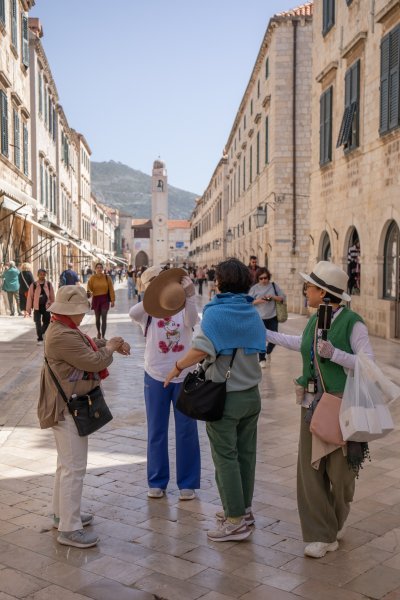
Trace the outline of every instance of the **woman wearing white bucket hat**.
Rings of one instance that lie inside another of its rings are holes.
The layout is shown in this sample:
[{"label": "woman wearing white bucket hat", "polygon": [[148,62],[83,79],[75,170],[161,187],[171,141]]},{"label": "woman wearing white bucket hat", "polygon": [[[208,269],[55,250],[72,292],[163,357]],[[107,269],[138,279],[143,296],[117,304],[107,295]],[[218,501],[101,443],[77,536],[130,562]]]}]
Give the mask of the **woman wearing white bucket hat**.
[{"label": "woman wearing white bucket hat", "polygon": [[[318,558],[338,548],[338,541],[344,537],[345,523],[348,516],[355,489],[355,479],[368,453],[368,445],[355,442],[347,442],[344,447],[323,445],[311,433],[309,427],[312,413],[323,393],[320,372],[327,392],[341,397],[345,386],[348,369],[355,369],[355,354],[361,351],[373,358],[367,328],[359,315],[341,304],[352,299],[346,292],[348,276],[341,268],[328,261],[320,261],[311,274],[299,273],[306,283],[306,298],[310,307],[317,309],[322,302],[332,306],[333,318],[326,340],[322,339],[317,320],[317,314],[312,315],[301,337],[267,331],[267,341],[301,352],[303,365],[302,375],[296,380],[296,393],[301,409],[301,421],[297,473],[297,500],[304,542],[308,543],[304,551],[307,556]],[[317,353],[313,352],[315,334],[317,338]]]},{"label": "woman wearing white bucket hat", "polygon": [[57,449],[57,467],[54,484],[53,505],[53,526],[59,530],[57,540],[60,544],[82,548],[86,548],[97,545],[98,539],[97,535],[83,530],[84,526],[91,524],[94,515],[81,513],[80,508],[84,475],[86,471],[88,447],[88,438],[79,436],[75,423],[51,376],[50,368],[67,398],[74,394],[80,396],[88,393],[99,385],[100,381],[108,376],[107,368],[113,360],[114,351],[124,355],[130,354],[130,346],[120,337],[112,338],[100,348],[85,334],[78,328],[84,316],[90,310],[85,288],[78,286],[60,286],[54,302],[48,307],[53,317],[46,333],[45,354],[48,364],[44,364],[41,377],[38,415],[41,429],[52,427]]}]

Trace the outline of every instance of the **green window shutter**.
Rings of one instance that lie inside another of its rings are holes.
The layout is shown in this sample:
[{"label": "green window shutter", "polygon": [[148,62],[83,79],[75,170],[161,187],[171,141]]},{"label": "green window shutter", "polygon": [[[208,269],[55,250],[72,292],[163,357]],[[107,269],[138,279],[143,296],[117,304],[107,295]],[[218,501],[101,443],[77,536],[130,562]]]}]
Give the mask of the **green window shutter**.
[{"label": "green window shutter", "polygon": [[18,33],[17,10],[17,0],[11,0],[10,8],[11,10],[11,38],[12,44],[18,51]]},{"label": "green window shutter", "polygon": [[267,116],[265,119],[265,164],[268,164],[269,162],[269,119]]},{"label": "green window shutter", "polygon": [[24,173],[27,177],[29,174],[29,151],[28,138],[29,140],[28,127],[24,122],[23,127],[23,167]]},{"label": "green window shutter", "polygon": [[45,205],[48,210],[49,207],[49,180],[47,168],[46,167],[45,174]]},{"label": "green window shutter", "polygon": [[43,164],[41,161],[40,166],[40,201],[43,206],[44,203],[44,175]]},{"label": "green window shutter", "polygon": [[250,148],[250,152],[249,169],[249,182],[251,185],[253,178],[253,149],[251,144]]},{"label": "green window shutter", "polygon": [[389,121],[389,128],[391,129],[395,127],[399,124],[399,68],[400,32],[400,28],[396,27],[393,31],[390,32],[390,48],[389,55],[390,53],[389,88],[389,113],[388,117]]},{"label": "green window shutter", "polygon": [[243,191],[247,190],[246,189],[246,158],[244,155],[243,160]]},{"label": "green window shutter", "polygon": [[328,162],[332,159],[332,102],[333,88],[331,87],[323,93],[320,98],[320,164],[322,165]]},{"label": "green window shutter", "polygon": [[53,109],[51,98],[49,94],[48,101],[48,130],[51,136],[52,132],[53,117],[52,113]]},{"label": "green window shutter", "polygon": [[381,63],[380,86],[380,134],[387,132],[389,128],[389,112],[388,108],[389,104],[389,75],[390,59],[389,61],[390,53],[389,54],[390,46],[390,33],[381,40]]},{"label": "green window shutter", "polygon": [[323,35],[326,35],[333,26],[335,22],[335,0],[323,0],[322,31]]},{"label": "green window shutter", "polygon": [[39,114],[43,114],[43,78],[41,72],[39,72],[38,75],[38,110]]},{"label": "green window shutter", "polygon": [[260,170],[260,159],[259,161],[260,155],[260,133],[258,130],[256,140],[256,171],[257,175],[259,174]]},{"label": "green window shutter", "polygon": [[18,169],[20,167],[20,119],[17,111],[13,108],[13,113],[14,135],[14,163]]},{"label": "green window shutter", "polygon": [[269,57],[266,58],[265,67],[265,79],[268,79],[269,75]]},{"label": "green window shutter", "polygon": [[46,126],[47,126],[48,120],[48,92],[46,84],[44,87],[44,121]]},{"label": "green window shutter", "polygon": [[0,0],[0,21],[5,27],[5,0]]},{"label": "green window shutter", "polygon": [[21,24],[22,34],[22,61],[23,65],[27,68],[29,67],[29,37],[28,18],[26,14],[22,14],[22,20]]},{"label": "green window shutter", "polygon": [[53,137],[53,141],[56,141],[57,129],[57,112],[54,106],[53,108],[53,122],[52,129]]},{"label": "green window shutter", "polygon": [[0,92],[1,116],[1,152],[3,155],[8,157],[8,100],[5,93],[2,89]]}]

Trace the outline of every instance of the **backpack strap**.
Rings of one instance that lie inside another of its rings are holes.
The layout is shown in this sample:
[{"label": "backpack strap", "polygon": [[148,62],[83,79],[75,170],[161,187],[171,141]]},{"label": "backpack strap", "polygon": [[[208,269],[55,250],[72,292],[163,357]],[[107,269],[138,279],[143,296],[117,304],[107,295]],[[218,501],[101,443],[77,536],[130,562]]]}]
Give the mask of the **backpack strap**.
[{"label": "backpack strap", "polygon": [[147,336],[148,330],[150,325],[152,321],[152,317],[153,316],[149,315],[148,316],[145,328],[144,335],[145,339]]}]

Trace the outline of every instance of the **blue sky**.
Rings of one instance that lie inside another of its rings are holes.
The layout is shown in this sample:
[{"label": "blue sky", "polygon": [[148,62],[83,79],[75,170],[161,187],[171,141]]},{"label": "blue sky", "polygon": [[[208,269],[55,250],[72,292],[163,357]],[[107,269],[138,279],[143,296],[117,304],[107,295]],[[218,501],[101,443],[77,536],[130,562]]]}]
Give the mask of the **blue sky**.
[{"label": "blue sky", "polygon": [[147,173],[151,172],[153,160],[159,156],[166,161],[170,184],[199,194],[203,192],[221,155],[256,58],[269,19],[273,14],[300,4],[301,0],[115,0],[38,0],[29,15],[40,18],[44,31],[43,43],[64,110],[71,126],[84,134],[93,152],[93,161],[116,160]]}]

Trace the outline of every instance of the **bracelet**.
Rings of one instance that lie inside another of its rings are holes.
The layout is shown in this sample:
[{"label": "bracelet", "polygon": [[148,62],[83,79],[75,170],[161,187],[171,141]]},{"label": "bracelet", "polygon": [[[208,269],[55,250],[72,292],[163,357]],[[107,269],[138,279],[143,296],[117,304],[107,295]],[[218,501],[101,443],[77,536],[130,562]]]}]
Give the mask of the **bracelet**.
[{"label": "bracelet", "polygon": [[179,369],[178,363],[177,365],[178,361],[175,362],[175,367],[177,370],[179,374],[184,370],[180,368]]}]

